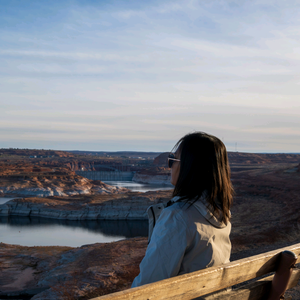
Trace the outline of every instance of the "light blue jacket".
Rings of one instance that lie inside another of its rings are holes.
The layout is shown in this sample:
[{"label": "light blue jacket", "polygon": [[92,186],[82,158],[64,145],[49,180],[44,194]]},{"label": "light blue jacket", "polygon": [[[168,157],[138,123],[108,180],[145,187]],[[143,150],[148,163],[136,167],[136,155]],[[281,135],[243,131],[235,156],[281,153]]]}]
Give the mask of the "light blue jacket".
[{"label": "light blue jacket", "polygon": [[140,274],[133,280],[132,287],[135,287],[183,274],[199,270],[204,268],[218,265],[229,262],[231,249],[231,243],[229,237],[231,226],[230,222],[226,225],[220,221],[213,215],[203,199],[200,199],[191,205],[179,201],[180,197],[174,197],[171,201],[175,203],[165,208],[162,203],[149,207],[147,211],[149,218],[149,242],[145,256],[140,265]]}]

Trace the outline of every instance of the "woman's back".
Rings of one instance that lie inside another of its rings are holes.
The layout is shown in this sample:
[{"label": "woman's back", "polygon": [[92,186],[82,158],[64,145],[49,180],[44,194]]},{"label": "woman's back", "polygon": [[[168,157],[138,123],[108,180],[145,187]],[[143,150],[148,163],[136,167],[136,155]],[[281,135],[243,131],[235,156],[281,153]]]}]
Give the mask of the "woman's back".
[{"label": "woman's back", "polygon": [[180,202],[176,202],[163,210],[155,226],[145,257],[140,266],[142,272],[135,279],[131,287],[133,287],[187,273],[215,265],[229,262],[231,247],[229,237],[231,226],[230,222],[226,225],[215,218],[202,202],[198,201],[191,205]]}]

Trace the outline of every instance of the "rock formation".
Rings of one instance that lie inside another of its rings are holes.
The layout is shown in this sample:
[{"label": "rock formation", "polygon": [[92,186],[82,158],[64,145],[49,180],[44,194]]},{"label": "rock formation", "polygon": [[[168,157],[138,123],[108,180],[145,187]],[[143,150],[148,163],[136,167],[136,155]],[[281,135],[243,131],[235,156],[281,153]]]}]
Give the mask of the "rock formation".
[{"label": "rock formation", "polygon": [[170,182],[171,177],[170,174],[149,174],[142,172],[144,173],[135,173],[134,177],[133,177],[132,181],[140,183],[158,185],[165,185],[172,186],[172,184]]},{"label": "rock formation", "polygon": [[[0,244],[0,264],[1,268],[0,283],[0,291],[2,295],[26,293],[36,294],[32,300],[51,299],[86,299],[129,288],[132,281],[139,271],[138,266],[145,252],[148,243],[145,238],[136,238],[107,244],[93,244],[76,248],[64,247],[25,247],[12,245]],[[234,260],[294,244],[300,241],[300,219],[299,215],[300,207],[300,173],[287,171],[295,168],[295,164],[279,165],[265,165],[255,168],[251,167],[235,168],[232,178],[236,193],[231,211],[232,215],[232,253],[231,260]],[[49,213],[52,217],[67,218],[73,215],[82,218],[103,216],[117,218],[127,218],[134,215],[146,219],[145,210],[151,203],[166,202],[170,197],[170,191],[157,191],[144,193],[134,193],[110,195],[39,198],[28,198],[9,202],[10,211],[6,211],[6,215],[18,210],[36,215],[42,212]],[[296,299],[300,286],[289,292]],[[8,207],[2,204],[1,209]]]},{"label": "rock formation", "polygon": [[[300,154],[287,154],[283,153],[275,154],[250,153],[234,152],[228,152],[228,156],[230,164],[247,164],[252,165],[259,164],[263,164],[286,163],[299,163],[300,159]],[[157,166],[167,166],[167,159],[169,152],[162,153],[154,159],[153,164]]]},{"label": "rock formation", "polygon": [[52,246],[50,247],[27,247],[0,243],[0,264],[1,268],[0,281],[0,299],[4,296],[31,296],[36,295],[31,300],[60,299],[90,299],[94,297],[129,288],[134,278],[139,272],[138,266],[144,255],[147,244],[147,238],[135,238],[113,243],[85,245],[77,248]]},{"label": "rock formation", "polygon": [[228,156],[230,164],[239,164],[237,163],[254,165],[257,164],[268,164],[289,163],[298,163],[300,160],[300,155],[298,154],[276,153],[272,154],[264,153],[253,153],[233,152],[228,152]]},{"label": "rock formation", "polygon": [[18,156],[22,157],[31,158],[29,157],[35,158],[60,157],[60,158],[65,157],[74,157],[74,154],[71,153],[66,151],[46,150],[28,149],[21,149],[15,148],[3,149],[4,148],[0,149],[0,155],[3,156]]},{"label": "rock formation", "polygon": [[31,176],[22,176],[18,175],[12,176],[2,176],[0,184],[0,195],[5,196],[14,196],[18,197],[31,196],[41,197],[56,196],[85,195],[91,194],[106,194],[123,193],[128,192],[128,189],[108,185],[98,180],[90,180],[74,174],[61,174],[57,173],[39,175],[35,176],[32,173]]},{"label": "rock formation", "polygon": [[84,196],[62,197],[38,198],[29,198],[15,199],[0,205],[0,216],[8,216],[12,215],[45,217],[50,218],[72,220],[84,220],[107,219],[129,220],[130,219],[147,219],[146,210],[151,204],[162,202],[166,203],[171,198],[171,191],[154,191],[144,193],[132,192],[123,194]]},{"label": "rock formation", "polygon": [[[137,238],[106,244],[93,244],[76,248],[64,247],[25,247],[0,243],[0,294],[4,296],[23,293],[35,294],[34,299],[87,299],[130,287],[131,282],[138,272],[138,265],[144,254],[147,244],[146,238]],[[232,179],[236,193],[232,209],[232,230],[231,237],[233,249],[231,260],[253,255],[299,242],[300,238],[300,183],[299,161],[300,155],[278,154],[271,155],[261,154],[229,153],[232,173]],[[35,216],[74,220],[83,219],[146,219],[146,209],[150,204],[169,201],[172,191],[161,191],[142,193],[127,192],[122,194],[109,191],[104,193],[104,189],[110,189],[102,183],[87,180],[75,175],[66,164],[71,161],[61,159],[59,165],[51,159],[39,162],[35,160],[27,162],[16,159],[13,163],[11,159],[1,158],[0,167],[1,185],[6,188],[5,192],[20,188],[52,189],[53,195],[55,185],[57,194],[61,191],[61,196],[16,199],[0,206],[0,214],[4,216],[16,215]],[[137,177],[150,181],[160,175],[166,175],[168,171],[164,165],[157,164],[137,173]],[[62,196],[71,190],[81,191],[87,189],[91,193],[71,196]]]}]

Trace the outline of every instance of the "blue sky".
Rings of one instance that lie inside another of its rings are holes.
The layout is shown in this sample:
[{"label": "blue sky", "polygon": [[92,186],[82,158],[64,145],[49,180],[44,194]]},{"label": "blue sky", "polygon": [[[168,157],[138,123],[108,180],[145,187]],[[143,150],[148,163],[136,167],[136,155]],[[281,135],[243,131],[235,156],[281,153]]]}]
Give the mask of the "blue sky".
[{"label": "blue sky", "polygon": [[200,130],[216,135],[223,140],[229,150],[248,152],[300,152],[300,1],[203,1],[29,1],[0,0],[0,147],[37,148],[71,150],[126,150],[169,151],[180,137],[189,132]]}]

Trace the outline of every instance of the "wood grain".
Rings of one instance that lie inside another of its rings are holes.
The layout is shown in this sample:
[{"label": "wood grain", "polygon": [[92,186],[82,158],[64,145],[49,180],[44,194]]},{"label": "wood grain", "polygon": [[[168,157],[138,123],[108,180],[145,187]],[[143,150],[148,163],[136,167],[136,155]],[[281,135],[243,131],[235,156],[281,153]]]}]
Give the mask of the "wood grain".
[{"label": "wood grain", "polygon": [[111,294],[91,299],[92,300],[161,300],[170,299],[177,300],[193,299],[234,285],[275,271],[277,266],[279,256],[281,251],[289,250],[295,253],[298,257],[297,263],[300,263],[300,243],[294,245],[235,261],[217,267],[213,267],[171,278],[139,287]]},{"label": "wood grain", "polygon": [[[212,295],[204,296],[197,299],[206,300],[237,300],[235,299],[243,300],[262,300],[267,298],[271,285],[274,275],[273,275],[258,280],[254,282],[244,285],[234,290],[228,289]],[[300,278],[300,269],[295,269],[292,274],[287,289],[292,288],[296,286]]]}]

